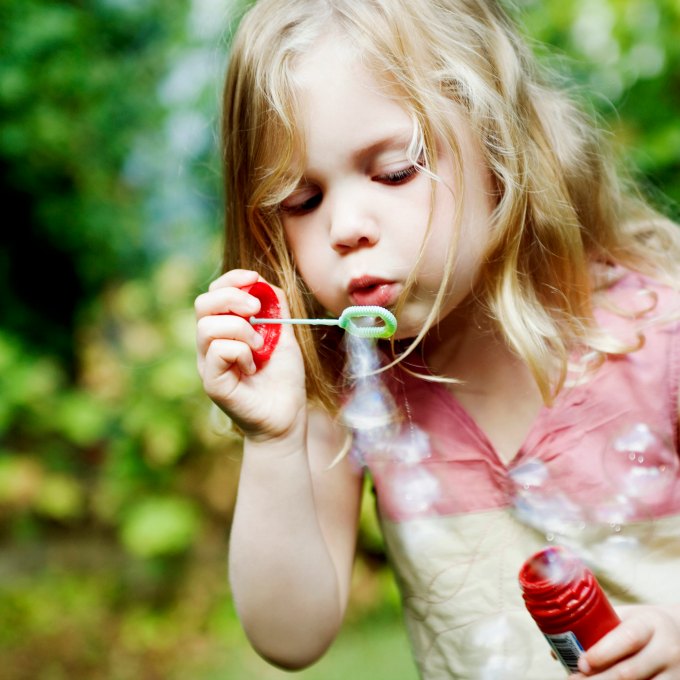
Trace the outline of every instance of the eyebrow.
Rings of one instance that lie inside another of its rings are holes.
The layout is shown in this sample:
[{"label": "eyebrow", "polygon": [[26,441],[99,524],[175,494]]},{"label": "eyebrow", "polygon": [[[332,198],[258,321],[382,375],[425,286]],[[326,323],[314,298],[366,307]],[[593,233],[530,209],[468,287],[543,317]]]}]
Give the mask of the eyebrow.
[{"label": "eyebrow", "polygon": [[408,150],[414,137],[414,130],[398,129],[380,138],[351,152],[351,158],[356,162],[360,162],[384,150],[403,146]]}]

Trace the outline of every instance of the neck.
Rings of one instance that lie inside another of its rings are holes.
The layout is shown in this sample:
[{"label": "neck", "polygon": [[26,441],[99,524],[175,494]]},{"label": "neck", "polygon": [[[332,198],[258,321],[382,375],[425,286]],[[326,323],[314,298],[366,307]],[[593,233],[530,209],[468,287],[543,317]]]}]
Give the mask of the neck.
[{"label": "neck", "polygon": [[478,374],[480,372],[489,373],[494,364],[507,362],[511,357],[514,364],[518,359],[516,355],[506,342],[496,323],[480,310],[478,305],[467,302],[457,308],[429,332],[423,344],[423,352],[426,363],[435,374],[456,379],[467,379],[460,372]]},{"label": "neck", "polygon": [[517,452],[542,405],[542,399],[537,385],[526,364],[506,342],[496,324],[471,310],[466,315],[461,313],[446,319],[429,333],[423,348],[425,362],[434,374],[456,380],[447,386],[487,435],[501,459],[508,462]]}]

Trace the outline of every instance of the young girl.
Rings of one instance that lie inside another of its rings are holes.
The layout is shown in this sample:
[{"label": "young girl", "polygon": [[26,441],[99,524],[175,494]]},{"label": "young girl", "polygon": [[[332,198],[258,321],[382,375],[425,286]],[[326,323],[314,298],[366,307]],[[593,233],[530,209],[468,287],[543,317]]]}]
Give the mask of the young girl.
[{"label": "young girl", "polygon": [[[568,500],[577,516],[596,523],[615,502],[635,545],[634,560],[593,559],[591,564],[624,621],[579,659],[580,674],[593,678],[680,678],[680,481],[673,475],[661,497],[634,504],[635,494],[616,489],[603,451],[635,422],[669,441],[676,461],[680,358],[679,231],[632,193],[616,175],[598,134],[568,98],[539,69],[495,0],[259,0],[245,16],[235,37],[225,91],[223,128],[227,207],[226,272],[196,301],[199,368],[205,390],[244,434],[243,464],[230,544],[230,578],[240,619],[255,649],[274,664],[294,670],[318,660],[338,633],[348,598],[360,503],[361,475],[347,456],[334,463],[346,444],[347,430],[338,414],[343,400],[341,331],[284,326],[277,348],[265,363],[253,358],[264,342],[247,319],[260,311],[260,302],[246,290],[258,280],[274,284],[284,317],[338,316],[349,305],[378,305],[392,309],[399,320],[396,341],[384,348],[387,381],[406,427],[427,443],[416,456],[391,455],[388,437],[364,456],[374,480],[388,553],[401,586],[408,631],[423,678],[510,677],[543,680],[566,677],[522,603],[516,576],[522,563],[546,542],[544,519],[556,499]],[[482,645],[504,646],[507,661],[490,672]],[[426,478],[430,495],[404,491],[404,472]]]}]

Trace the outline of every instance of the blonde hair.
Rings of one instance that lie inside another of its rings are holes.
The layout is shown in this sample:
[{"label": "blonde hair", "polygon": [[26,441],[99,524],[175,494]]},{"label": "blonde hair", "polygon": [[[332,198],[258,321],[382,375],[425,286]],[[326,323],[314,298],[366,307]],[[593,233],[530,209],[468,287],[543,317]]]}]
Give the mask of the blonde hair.
[{"label": "blonde hair", "polygon": [[[234,39],[224,93],[223,132],[226,210],[225,268],[252,268],[286,291],[295,317],[322,313],[297,274],[286,243],[277,207],[299,180],[293,169],[296,156],[305,147],[296,127],[296,106],[293,76],[296,60],[332,29],[354,43],[366,64],[395,89],[401,105],[413,116],[423,154],[423,168],[433,168],[437,140],[444,141],[458,155],[457,135],[450,120],[451,102],[458,103],[480,144],[497,192],[492,228],[493,238],[474,294],[514,350],[527,362],[547,403],[565,382],[569,354],[576,346],[606,353],[628,351],[597,329],[592,312],[595,290],[593,264],[616,264],[671,281],[680,279],[680,230],[640,198],[632,183],[618,173],[604,136],[564,90],[552,85],[554,76],[541,70],[500,4],[491,0],[261,0],[245,14]],[[336,377],[340,360],[337,341],[299,326],[298,336],[305,359],[309,397],[334,410]]]}]

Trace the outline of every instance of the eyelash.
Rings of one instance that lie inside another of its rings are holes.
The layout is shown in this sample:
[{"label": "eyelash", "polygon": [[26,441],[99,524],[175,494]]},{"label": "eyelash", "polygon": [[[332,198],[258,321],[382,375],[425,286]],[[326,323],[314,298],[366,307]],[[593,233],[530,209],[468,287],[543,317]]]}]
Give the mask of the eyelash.
[{"label": "eyelash", "polygon": [[[390,185],[397,186],[405,183],[411,179],[417,173],[418,169],[416,164],[396,171],[375,176],[372,180],[378,182],[382,182]],[[288,206],[280,205],[280,210],[285,214],[295,216],[302,215],[315,209],[320,203],[322,199],[322,193],[317,193],[312,196],[299,205]]]},{"label": "eyelash", "polygon": [[416,174],[418,170],[417,166],[413,165],[390,173],[389,172],[375,177],[373,181],[384,182],[394,185],[398,185],[404,183]]},{"label": "eyelash", "polygon": [[295,216],[302,215],[312,210],[318,206],[321,201],[322,196],[321,193],[317,193],[299,204],[290,206],[280,205],[280,211],[285,214]]}]

